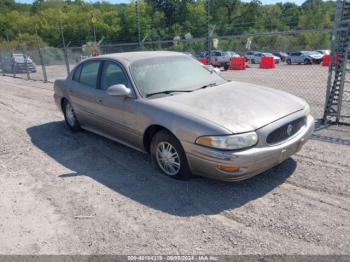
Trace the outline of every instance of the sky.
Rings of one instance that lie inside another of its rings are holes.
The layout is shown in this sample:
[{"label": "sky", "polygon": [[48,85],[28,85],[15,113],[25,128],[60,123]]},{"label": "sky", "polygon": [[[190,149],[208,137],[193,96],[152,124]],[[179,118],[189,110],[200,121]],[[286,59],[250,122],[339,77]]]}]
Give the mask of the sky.
[{"label": "sky", "polygon": [[[305,1],[303,0],[269,0],[259,0],[264,4],[272,4],[280,2],[286,3],[284,2],[293,2],[299,5],[303,3]],[[108,2],[115,3],[127,3],[131,1],[129,0],[107,0]],[[34,1],[32,0],[16,0],[16,2],[23,3],[31,3]],[[242,1],[249,2],[249,0],[248,0],[244,0]],[[94,2],[96,1],[92,1],[90,2]]]}]

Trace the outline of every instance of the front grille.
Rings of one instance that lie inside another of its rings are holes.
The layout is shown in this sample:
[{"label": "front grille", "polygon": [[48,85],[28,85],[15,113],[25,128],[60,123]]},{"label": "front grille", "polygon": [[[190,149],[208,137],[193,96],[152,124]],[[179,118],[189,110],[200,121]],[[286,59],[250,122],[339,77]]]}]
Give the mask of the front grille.
[{"label": "front grille", "polygon": [[283,141],[287,139],[297,133],[302,127],[305,123],[307,118],[303,117],[302,117],[288,123],[278,128],[272,132],[268,135],[266,140],[268,144],[275,144]]}]

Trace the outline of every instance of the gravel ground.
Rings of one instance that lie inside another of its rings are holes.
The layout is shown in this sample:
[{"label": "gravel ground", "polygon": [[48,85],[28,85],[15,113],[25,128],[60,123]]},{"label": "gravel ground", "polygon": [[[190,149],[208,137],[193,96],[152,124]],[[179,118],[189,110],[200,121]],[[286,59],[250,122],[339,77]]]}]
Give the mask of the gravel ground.
[{"label": "gravel ground", "polygon": [[0,218],[0,254],[255,254],[350,254],[350,127],[338,126],[319,129],[300,152],[280,165],[252,179],[238,183],[225,183],[202,178],[195,178],[186,182],[177,181],[161,175],[152,165],[148,156],[88,132],[72,133],[66,128],[61,114],[56,108],[53,101],[52,85],[0,76]]}]

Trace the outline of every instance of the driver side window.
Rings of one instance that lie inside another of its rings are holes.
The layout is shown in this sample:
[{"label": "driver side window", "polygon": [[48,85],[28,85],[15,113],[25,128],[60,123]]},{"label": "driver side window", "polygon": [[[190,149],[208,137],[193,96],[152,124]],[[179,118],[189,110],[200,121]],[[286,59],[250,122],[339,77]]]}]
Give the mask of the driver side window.
[{"label": "driver side window", "polygon": [[128,82],[127,78],[122,69],[118,64],[112,62],[106,61],[105,63],[104,61],[101,77],[101,86],[100,86],[102,90],[106,90],[108,88],[113,85],[120,84],[124,84],[127,88],[128,86]]}]

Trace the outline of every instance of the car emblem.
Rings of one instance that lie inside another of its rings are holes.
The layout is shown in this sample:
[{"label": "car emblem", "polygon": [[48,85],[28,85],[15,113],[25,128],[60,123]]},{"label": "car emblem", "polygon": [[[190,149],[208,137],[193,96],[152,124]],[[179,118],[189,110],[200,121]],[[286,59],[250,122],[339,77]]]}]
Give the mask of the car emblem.
[{"label": "car emblem", "polygon": [[293,129],[293,125],[291,124],[289,124],[287,128],[287,133],[289,137],[292,133]]}]

